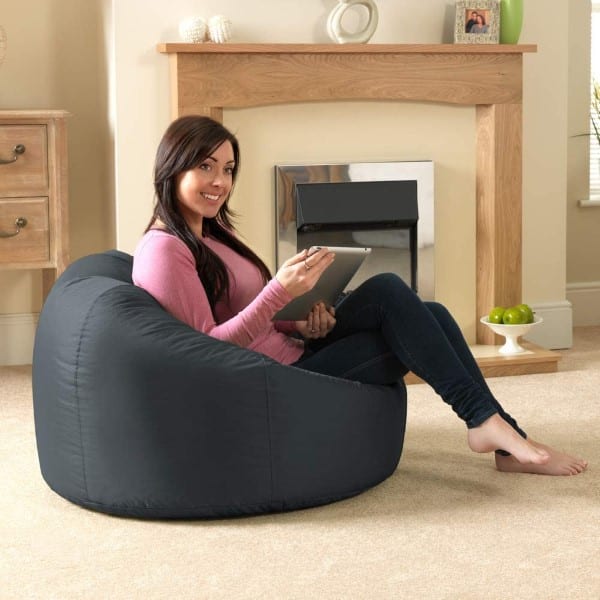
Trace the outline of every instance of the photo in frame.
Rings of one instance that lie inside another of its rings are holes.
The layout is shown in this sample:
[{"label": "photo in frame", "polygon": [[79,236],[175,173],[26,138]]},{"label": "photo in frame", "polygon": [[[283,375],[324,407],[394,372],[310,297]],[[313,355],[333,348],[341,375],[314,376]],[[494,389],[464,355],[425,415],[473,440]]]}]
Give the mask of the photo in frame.
[{"label": "photo in frame", "polygon": [[500,15],[499,0],[456,0],[456,7],[454,43],[486,43],[495,44],[499,43]]}]

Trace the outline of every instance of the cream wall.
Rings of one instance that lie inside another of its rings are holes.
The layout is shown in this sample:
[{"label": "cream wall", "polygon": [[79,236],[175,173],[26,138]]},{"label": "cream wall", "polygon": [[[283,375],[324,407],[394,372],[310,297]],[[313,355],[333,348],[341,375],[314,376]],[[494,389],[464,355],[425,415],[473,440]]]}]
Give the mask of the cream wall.
[{"label": "cream wall", "polygon": [[[589,84],[590,72],[589,53],[586,51],[590,35],[589,16],[589,0],[574,2],[571,11],[572,18],[569,24],[569,53],[585,57],[580,61],[572,64],[569,73],[569,89],[572,90],[569,106],[568,145],[568,200],[567,205],[568,229],[567,262],[569,282],[600,282],[600,208],[581,208],[577,202],[588,198],[588,185],[589,137],[573,137],[589,129],[589,96],[586,88]],[[581,29],[582,21],[586,28]],[[587,243],[581,244],[582,238]],[[578,95],[575,90],[581,90]]]},{"label": "cream wall", "polygon": [[[0,68],[0,109],[65,109],[71,113],[68,123],[71,257],[76,257],[114,246],[113,215],[112,154],[107,106],[108,102],[103,10],[105,0],[29,0],[25,2],[1,2],[0,23],[6,31],[8,42],[6,57]],[[39,271],[12,271],[0,270],[0,364],[30,363],[37,316],[41,303],[41,277]]]},{"label": "cream wall", "polygon": [[[224,121],[241,137],[243,156],[242,173],[233,205],[241,213],[240,230],[272,267],[274,254],[272,168],[277,162],[355,160],[434,159],[436,171],[436,297],[453,311],[470,341],[474,340],[475,323],[474,156],[474,109],[428,104],[336,103],[332,104],[286,106],[225,111]],[[169,119],[167,58],[154,52],[156,42],[178,40],[177,23],[188,14],[212,15],[220,12],[233,18],[236,41],[291,42],[324,42],[324,21],[334,2],[319,1],[246,3],[239,0],[200,3],[172,0],[168,17],[160,10],[144,10],[144,0],[115,1],[116,53],[119,57],[117,77],[117,217],[119,246],[131,252],[150,214],[151,198],[149,171],[157,141]],[[525,24],[521,41],[539,44],[539,53],[525,55],[524,130],[524,300],[530,303],[560,303],[565,301],[566,265],[565,251],[566,133],[568,53],[568,1],[556,0],[550,12],[543,0],[529,0],[526,4]],[[386,43],[451,41],[453,2],[438,0],[423,3],[415,0],[401,3],[379,1],[380,25],[371,42]],[[134,151],[130,140],[138,139]]]},{"label": "cream wall", "polygon": [[[115,245],[131,253],[148,219],[152,203],[151,174],[155,147],[170,118],[167,58],[154,50],[157,42],[178,40],[177,25],[184,16],[226,14],[234,21],[234,42],[327,42],[325,20],[336,0],[264,0],[172,1],[167,4],[153,0],[31,0],[26,3],[3,3],[0,19],[9,36],[8,57],[0,69],[0,108],[63,108],[74,114],[69,121],[71,236],[73,258]],[[438,299],[450,305],[471,341],[474,335],[474,109],[430,104],[364,103],[277,106],[225,112],[225,123],[237,132],[242,142],[243,167],[233,204],[240,214],[240,230],[272,267],[274,248],[272,190],[272,167],[277,162],[348,160],[434,159],[436,166],[437,269]],[[580,65],[587,50],[573,41],[587,20],[582,1],[553,0],[551,12],[545,0],[527,0],[522,42],[539,44],[538,54],[525,54],[524,145],[524,300],[547,305],[565,303],[567,210],[573,208],[572,181],[583,177],[569,169],[569,197],[567,193],[567,152],[572,153],[567,92],[574,65]],[[454,1],[378,0],[380,23],[372,43],[434,43],[452,41]],[[1,271],[0,276],[0,363],[7,361],[1,350],[14,347],[22,336],[21,318],[39,311],[39,274]],[[585,257],[599,238],[583,213],[580,224],[569,217],[569,282],[573,271],[581,282],[600,279]]]},{"label": "cream wall", "polygon": [[573,303],[574,325],[600,325],[600,234],[600,206],[590,207],[581,207],[579,201],[588,199],[589,138],[578,135],[589,129],[589,96],[587,92],[590,75],[590,64],[588,48],[588,41],[590,37],[589,14],[589,0],[572,3],[571,10],[571,20],[569,24],[569,50],[571,56],[581,56],[581,61],[572,62],[569,74],[569,88],[571,92],[569,100],[568,150],[567,240],[567,298]]},{"label": "cream wall", "polygon": [[[109,162],[110,134],[108,126],[106,72],[103,37],[102,0],[29,0],[25,3],[3,2],[0,14],[0,23],[7,33],[8,43],[5,61],[0,67],[0,109],[65,109],[71,113],[68,123],[71,255],[76,257],[113,245],[111,210],[113,203]],[[41,288],[39,272],[0,271],[0,314],[39,312]]]}]

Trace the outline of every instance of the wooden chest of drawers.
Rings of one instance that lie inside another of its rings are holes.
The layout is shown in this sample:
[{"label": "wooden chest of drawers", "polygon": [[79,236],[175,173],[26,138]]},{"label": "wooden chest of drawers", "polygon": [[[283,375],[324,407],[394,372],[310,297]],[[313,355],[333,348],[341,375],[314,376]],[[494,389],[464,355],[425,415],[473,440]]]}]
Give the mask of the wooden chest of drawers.
[{"label": "wooden chest of drawers", "polygon": [[24,111],[0,111],[0,269],[42,269],[44,299],[57,278],[67,266],[69,260],[67,158],[66,120],[68,112],[55,110],[49,111],[28,110]]}]

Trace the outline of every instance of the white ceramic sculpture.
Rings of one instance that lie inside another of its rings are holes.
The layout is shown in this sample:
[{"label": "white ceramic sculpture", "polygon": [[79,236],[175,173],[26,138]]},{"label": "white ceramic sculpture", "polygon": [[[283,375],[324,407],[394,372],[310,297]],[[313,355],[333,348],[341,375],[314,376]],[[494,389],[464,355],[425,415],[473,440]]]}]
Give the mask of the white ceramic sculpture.
[{"label": "white ceramic sculpture", "polygon": [[179,33],[182,40],[188,43],[200,43],[205,41],[207,30],[207,25],[205,20],[200,17],[190,17],[181,21],[179,25]]},{"label": "white ceramic sculpture", "polygon": [[[366,43],[373,35],[377,27],[378,21],[378,10],[374,0],[339,0],[338,5],[333,9],[328,18],[327,25],[327,31],[330,38],[334,41],[341,44],[346,43]],[[368,14],[368,21],[364,29],[355,33],[349,33],[343,27],[341,21],[343,16],[347,9],[355,5],[360,5],[366,7]]]},{"label": "white ceramic sculpture", "polygon": [[222,15],[215,15],[208,20],[208,36],[211,41],[217,43],[226,43],[231,37],[231,21]]}]

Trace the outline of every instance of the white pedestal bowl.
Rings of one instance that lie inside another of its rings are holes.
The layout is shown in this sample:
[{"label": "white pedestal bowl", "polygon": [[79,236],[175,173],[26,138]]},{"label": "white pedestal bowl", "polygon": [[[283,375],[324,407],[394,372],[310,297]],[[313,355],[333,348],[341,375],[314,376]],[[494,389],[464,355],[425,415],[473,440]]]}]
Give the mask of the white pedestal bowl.
[{"label": "white pedestal bowl", "polygon": [[507,355],[513,355],[522,353],[527,351],[519,343],[518,338],[528,333],[532,327],[544,321],[541,317],[534,316],[534,322],[525,324],[511,324],[513,325],[490,323],[487,315],[480,319],[480,322],[486,325],[495,333],[505,337],[505,342],[498,350],[500,354]]}]

